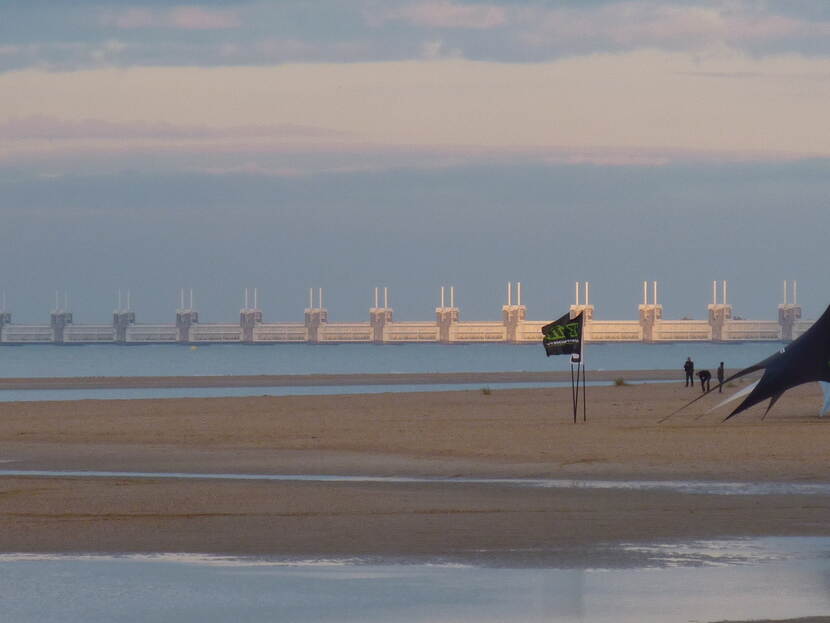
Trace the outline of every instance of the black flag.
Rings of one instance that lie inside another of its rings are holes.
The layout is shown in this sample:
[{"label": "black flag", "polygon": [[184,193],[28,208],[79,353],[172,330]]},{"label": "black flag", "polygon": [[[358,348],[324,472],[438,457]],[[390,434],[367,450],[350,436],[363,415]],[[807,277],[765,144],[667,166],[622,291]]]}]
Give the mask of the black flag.
[{"label": "black flag", "polygon": [[582,351],[583,315],[581,311],[575,318],[571,319],[569,312],[565,314],[557,320],[542,327],[543,343],[547,356],[569,354],[581,356]]}]

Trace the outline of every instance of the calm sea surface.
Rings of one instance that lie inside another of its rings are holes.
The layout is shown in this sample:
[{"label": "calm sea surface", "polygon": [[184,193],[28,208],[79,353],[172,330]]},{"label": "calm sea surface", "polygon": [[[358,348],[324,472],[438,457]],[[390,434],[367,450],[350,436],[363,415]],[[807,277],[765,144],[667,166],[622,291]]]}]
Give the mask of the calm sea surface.
[{"label": "calm sea surface", "polygon": [[[481,372],[569,370],[569,357],[546,357],[541,346],[493,344],[467,345],[412,344],[402,345],[329,345],[288,344],[284,345],[151,345],[133,346],[103,345],[71,346],[41,345],[0,347],[0,377],[147,376],[295,374]],[[683,362],[690,355],[699,368],[707,367],[713,370],[721,360],[733,368],[751,365],[781,348],[781,343],[695,344],[608,344],[588,346],[585,354],[589,370],[676,369],[681,380]],[[391,385],[298,387],[95,389],[47,390],[0,390],[0,402],[17,401],[285,395],[348,394],[479,389],[481,385]],[[531,383],[491,384],[495,388],[564,386],[568,383],[535,384]]]},{"label": "calm sea surface", "polygon": [[[394,373],[569,370],[568,357],[546,357],[541,346],[493,344],[467,345],[412,344],[400,345],[372,345],[368,344],[328,345],[286,344],[282,345],[213,345],[193,347],[185,345],[149,345],[135,346],[101,345],[76,346],[36,345],[0,347],[0,377],[133,376],[293,374],[336,373]],[[587,345],[585,356],[588,370],[677,369],[682,379],[682,366],[687,356],[692,356],[698,368],[715,369],[721,360],[730,368],[751,365],[781,348],[783,344],[767,342],[727,344],[696,343]]]}]

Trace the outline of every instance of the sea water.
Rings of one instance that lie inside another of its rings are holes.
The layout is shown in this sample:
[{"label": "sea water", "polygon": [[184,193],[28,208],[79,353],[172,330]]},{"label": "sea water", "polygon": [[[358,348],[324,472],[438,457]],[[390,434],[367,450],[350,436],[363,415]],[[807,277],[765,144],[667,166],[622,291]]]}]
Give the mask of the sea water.
[{"label": "sea water", "polygon": [[[299,386],[216,387],[196,388],[187,387],[175,388],[136,388],[4,390],[0,391],[0,402],[63,401],[94,399],[98,400],[119,399],[232,397],[318,395],[328,395],[450,391],[481,391],[484,386],[502,389],[516,389],[562,387],[570,387],[570,381],[564,382],[528,383],[426,384],[377,385]],[[587,386],[609,386],[612,382],[588,382]]]},{"label": "sea water", "polygon": [[750,482],[663,480],[596,480],[533,478],[504,478],[385,476],[318,474],[232,473],[98,471],[94,470],[49,470],[13,469],[18,460],[5,458],[0,463],[12,469],[0,469],[0,477],[55,478],[67,478],[181,480],[216,480],[321,483],[334,484],[377,483],[389,484],[460,485],[487,485],[503,487],[539,488],[550,489],[612,489],[630,491],[666,491],[689,495],[752,496],[775,495],[830,495],[830,482]]},{"label": "sea water", "polygon": [[[224,344],[193,346],[173,344],[130,346],[108,345],[33,345],[0,347],[0,377],[151,376],[378,373],[488,372],[569,370],[569,357],[546,357],[542,345],[476,344],[452,345],[428,344],[381,345],[363,344],[320,345],[298,344],[254,345]],[[713,371],[722,360],[729,369],[748,366],[779,350],[783,344],[774,342],[748,342],[744,343],[591,344],[586,346],[585,359],[588,370],[625,370],[662,369],[677,370],[681,379],[684,360],[691,355],[698,369],[707,368]]]},{"label": "sea water", "polygon": [[830,614],[830,538],[765,538],[618,546],[622,549],[645,550],[646,558],[632,568],[515,568],[481,567],[452,564],[368,564],[353,560],[322,560],[300,561],[173,554],[133,556],[0,555],[0,598],[4,620],[25,623],[60,621],[64,623],[133,622],[323,622],[382,621],[386,623],[469,622],[544,622],[641,623],[794,618]]},{"label": "sea water", "polygon": [[[237,344],[194,346],[172,344],[130,346],[108,345],[36,345],[0,347],[0,378],[42,377],[171,376],[301,374],[480,372],[565,371],[570,366],[568,357],[546,357],[541,346],[497,344],[442,345],[434,344],[377,345],[365,344],[321,345],[297,344],[269,345],[241,345]],[[681,380],[683,363],[689,355],[702,367],[715,368],[721,360],[733,368],[750,365],[776,351],[781,343],[749,343],[727,344],[698,343],[642,344],[600,344],[587,346],[585,356],[589,370],[676,369]],[[240,396],[266,396],[384,393],[392,392],[481,390],[480,384],[452,384],[289,387],[195,388],[152,388],[0,390],[0,402],[19,401]],[[565,383],[489,383],[494,389],[569,386]]]}]

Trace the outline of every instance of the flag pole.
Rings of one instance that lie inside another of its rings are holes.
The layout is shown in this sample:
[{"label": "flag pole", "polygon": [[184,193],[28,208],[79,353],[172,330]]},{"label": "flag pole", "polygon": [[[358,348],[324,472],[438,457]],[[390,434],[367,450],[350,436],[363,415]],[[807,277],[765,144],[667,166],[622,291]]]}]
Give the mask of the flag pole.
[{"label": "flag pole", "polygon": [[574,364],[572,360],[570,365],[571,369],[572,393],[573,419],[575,425],[577,421],[578,404],[579,386],[579,366],[577,363],[576,372],[576,378],[574,375]]},{"label": "flag pole", "polygon": [[579,402],[579,391],[580,375],[582,376],[583,410],[583,421],[587,421],[586,402],[586,373],[582,360],[583,346],[582,342],[583,330],[583,318],[582,311],[572,318],[573,309],[558,319],[542,327],[541,332],[543,336],[542,342],[547,356],[556,355],[570,354],[571,381],[573,418],[574,423],[578,422]]},{"label": "flag pole", "polygon": [[582,367],[582,380],[583,384],[582,388],[583,392],[583,422],[587,422],[587,405],[586,384],[587,370],[584,358],[584,341],[583,336],[580,336],[580,348],[579,363]]},{"label": "flag pole", "polygon": [[584,360],[580,363],[583,367],[583,422],[587,422],[587,408],[586,385],[587,369],[585,366]]}]

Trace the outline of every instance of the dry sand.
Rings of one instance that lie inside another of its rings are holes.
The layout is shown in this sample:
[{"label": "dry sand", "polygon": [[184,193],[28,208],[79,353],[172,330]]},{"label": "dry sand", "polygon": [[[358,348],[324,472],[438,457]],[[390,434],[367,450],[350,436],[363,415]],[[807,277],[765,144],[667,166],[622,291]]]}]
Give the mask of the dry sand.
[{"label": "dry sand", "polygon": [[[662,424],[656,422],[697,394],[679,384],[646,384],[589,389],[588,423],[572,424],[570,388],[368,395],[14,403],[0,404],[0,458],[8,469],[74,469],[206,472],[466,476],[521,476],[553,478],[763,480],[830,482],[830,419],[815,416],[822,401],[817,387],[806,386],[788,393],[763,422],[760,407],[722,424],[723,412],[704,414],[719,398],[711,396]],[[300,556],[433,557],[569,564],[583,564],[592,556],[614,557],[602,545],[620,542],[764,535],[830,535],[830,496],[750,496],[687,495],[664,490],[531,489],[489,484],[266,482],[4,477],[0,479],[0,551],[130,552],[177,551]]]}]

